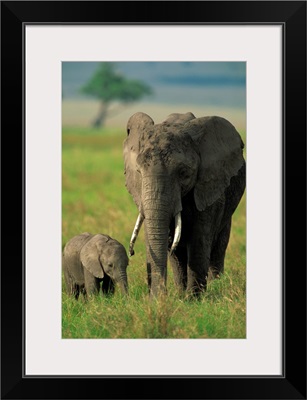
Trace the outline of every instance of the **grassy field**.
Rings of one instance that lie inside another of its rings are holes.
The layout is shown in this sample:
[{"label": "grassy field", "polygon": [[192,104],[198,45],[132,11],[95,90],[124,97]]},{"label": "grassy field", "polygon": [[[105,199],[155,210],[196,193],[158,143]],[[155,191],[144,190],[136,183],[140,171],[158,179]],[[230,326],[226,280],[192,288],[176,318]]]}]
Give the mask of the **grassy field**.
[{"label": "grassy field", "polygon": [[[142,229],[135,246],[135,254],[130,260],[128,269],[129,297],[125,298],[117,291],[113,297],[98,297],[85,301],[81,296],[77,302],[65,293],[63,280],[62,307],[62,338],[246,338],[246,245],[245,194],[233,217],[233,225],[225,263],[225,272],[221,279],[209,282],[207,291],[199,301],[186,301],[178,298],[174,285],[171,268],[168,268],[168,296],[164,300],[150,302],[148,296],[144,235]],[[88,128],[70,128],[63,128],[62,151],[62,243],[63,247],[70,238],[85,231],[93,233],[105,233],[119,240],[127,249],[138,211],[125,187],[122,145],[125,138],[125,131],[114,128],[108,128],[104,130],[92,130]]]}]

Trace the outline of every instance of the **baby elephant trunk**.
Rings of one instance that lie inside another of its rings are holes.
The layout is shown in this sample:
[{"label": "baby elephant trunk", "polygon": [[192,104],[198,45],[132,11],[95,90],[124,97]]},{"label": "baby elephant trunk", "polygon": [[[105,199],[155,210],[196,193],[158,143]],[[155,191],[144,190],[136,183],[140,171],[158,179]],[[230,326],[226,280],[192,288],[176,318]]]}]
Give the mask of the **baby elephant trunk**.
[{"label": "baby elephant trunk", "polygon": [[128,293],[128,284],[127,279],[122,281],[119,284],[120,289],[122,293],[123,294],[127,295]]},{"label": "baby elephant trunk", "polygon": [[114,282],[119,288],[122,294],[128,294],[128,283],[126,271],[122,271],[115,277]]}]

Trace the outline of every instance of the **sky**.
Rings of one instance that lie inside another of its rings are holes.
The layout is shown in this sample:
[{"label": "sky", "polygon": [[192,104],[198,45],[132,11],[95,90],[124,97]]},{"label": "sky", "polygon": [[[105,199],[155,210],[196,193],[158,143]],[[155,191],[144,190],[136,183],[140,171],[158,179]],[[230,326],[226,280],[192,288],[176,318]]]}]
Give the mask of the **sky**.
[{"label": "sky", "polygon": [[[159,104],[188,104],[202,106],[208,106],[231,107],[245,110],[246,106],[246,62],[118,62],[116,65],[117,70],[129,79],[139,79],[150,85],[153,91],[152,95],[146,97],[147,102]],[[80,87],[88,81],[98,66],[98,62],[62,62],[62,90],[64,99],[84,99],[85,95],[80,93]]]}]

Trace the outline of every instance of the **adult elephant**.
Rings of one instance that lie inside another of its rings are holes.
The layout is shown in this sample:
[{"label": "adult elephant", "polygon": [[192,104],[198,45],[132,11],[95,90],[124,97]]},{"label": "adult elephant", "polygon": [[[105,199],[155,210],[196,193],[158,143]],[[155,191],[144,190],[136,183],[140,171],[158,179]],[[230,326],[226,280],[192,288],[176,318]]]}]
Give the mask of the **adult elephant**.
[{"label": "adult elephant", "polygon": [[130,243],[130,256],[134,253],[133,247],[140,228],[144,220],[145,232],[148,280],[151,295],[155,296],[166,291],[167,257],[169,253],[176,283],[181,291],[187,290],[189,294],[198,296],[206,287],[208,272],[210,267],[215,276],[223,272],[225,254],[230,235],[232,215],[239,203],[245,189],[245,161],[243,157],[243,143],[239,134],[231,123],[223,118],[217,116],[197,118],[191,113],[181,114],[171,114],[163,123],[155,125],[153,120],[146,114],[139,112],[131,116],[127,124],[127,137],[124,143],[124,154],[126,186],[138,208],[139,214]]}]

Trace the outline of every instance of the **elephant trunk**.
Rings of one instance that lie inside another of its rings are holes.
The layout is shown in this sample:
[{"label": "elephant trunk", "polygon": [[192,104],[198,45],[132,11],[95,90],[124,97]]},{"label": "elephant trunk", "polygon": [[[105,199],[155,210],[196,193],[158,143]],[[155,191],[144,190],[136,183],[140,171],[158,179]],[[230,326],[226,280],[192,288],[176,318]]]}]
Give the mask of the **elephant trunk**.
[{"label": "elephant trunk", "polygon": [[147,250],[147,262],[148,276],[151,293],[155,298],[159,294],[164,293],[166,289],[167,269],[168,235],[169,223],[155,215],[154,215],[149,211],[145,215],[145,237]]},{"label": "elephant trunk", "polygon": [[[173,253],[177,247],[181,237],[182,225],[181,214],[182,213],[178,212],[175,217],[175,232],[173,242],[170,250],[170,254],[174,254]],[[134,249],[134,245],[144,220],[144,217],[140,214],[139,213],[131,238],[129,248],[129,256],[133,256],[135,254]]]},{"label": "elephant trunk", "polygon": [[145,218],[144,222],[147,257],[147,261],[148,277],[151,295],[156,297],[166,291],[167,268],[168,242],[170,221],[173,216],[173,208],[170,202],[170,196],[171,186],[169,183],[157,178],[154,180],[152,176],[148,179],[143,179],[142,186],[142,193],[143,199],[142,210]]},{"label": "elephant trunk", "polygon": [[122,294],[128,295],[128,284],[127,275],[124,271],[116,280],[116,283],[120,289]]}]

